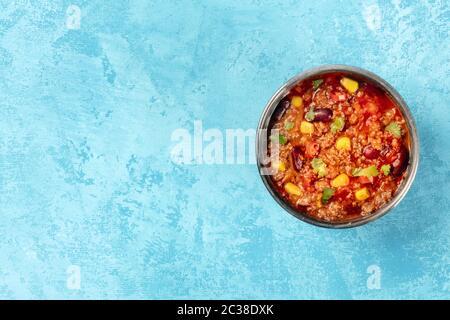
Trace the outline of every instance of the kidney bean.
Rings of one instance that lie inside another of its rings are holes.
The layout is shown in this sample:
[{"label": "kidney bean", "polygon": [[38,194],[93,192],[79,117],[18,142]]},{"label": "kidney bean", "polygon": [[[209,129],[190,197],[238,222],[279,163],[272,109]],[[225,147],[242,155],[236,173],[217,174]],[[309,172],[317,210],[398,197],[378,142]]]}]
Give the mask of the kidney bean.
[{"label": "kidney bean", "polygon": [[297,171],[300,171],[302,167],[303,163],[302,158],[302,152],[300,147],[298,146],[296,146],[292,149],[291,154],[294,166]]},{"label": "kidney bean", "polygon": [[390,145],[386,146],[381,150],[380,154],[384,162],[389,164],[393,162],[397,157],[398,151],[399,153],[399,149],[398,145],[397,147],[389,146]]},{"label": "kidney bean", "polygon": [[285,97],[279,103],[275,111],[275,117],[277,120],[281,120],[281,119],[284,115],[290,106],[290,101],[289,99]]},{"label": "kidney bean", "polygon": [[314,111],[314,120],[312,121],[328,122],[331,120],[333,113],[331,109],[325,108],[315,108]]},{"label": "kidney bean", "polygon": [[390,152],[391,150],[392,149],[388,146],[384,146],[381,151],[380,154],[383,158],[386,158]]},{"label": "kidney bean", "polygon": [[378,157],[380,153],[377,149],[373,148],[370,144],[363,149],[363,155],[368,159],[372,160],[378,158]]},{"label": "kidney bean", "polygon": [[392,163],[392,175],[397,176],[399,176],[404,172],[408,165],[409,159],[409,153],[407,149],[407,148],[402,145],[398,153],[396,158]]},{"label": "kidney bean", "polygon": [[349,205],[344,206],[344,210],[348,216],[357,216],[361,214],[362,210],[360,206],[354,205],[349,204]]}]

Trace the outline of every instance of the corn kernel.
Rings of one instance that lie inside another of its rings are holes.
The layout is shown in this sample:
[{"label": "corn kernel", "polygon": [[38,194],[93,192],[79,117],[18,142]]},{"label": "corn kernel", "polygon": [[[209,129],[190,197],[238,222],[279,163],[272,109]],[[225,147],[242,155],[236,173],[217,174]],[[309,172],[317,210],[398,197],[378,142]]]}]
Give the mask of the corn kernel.
[{"label": "corn kernel", "polygon": [[344,173],[343,173],[339,175],[331,181],[331,186],[335,188],[341,187],[345,186],[349,184],[349,177]]},{"label": "corn kernel", "polygon": [[323,196],[319,195],[316,202],[317,207],[319,207],[319,208],[323,206],[322,201],[322,197]]},{"label": "corn kernel", "polygon": [[361,201],[365,200],[371,195],[366,187],[360,189],[355,192],[355,196],[356,200]]},{"label": "corn kernel", "polygon": [[301,194],[301,190],[298,186],[294,184],[289,182],[290,183],[286,183],[284,187],[286,191],[287,192],[292,195],[300,196]]},{"label": "corn kernel", "polygon": [[292,97],[291,103],[294,107],[299,108],[303,106],[303,101],[302,97],[298,96],[293,96],[293,99]]},{"label": "corn kernel", "polygon": [[300,129],[301,133],[306,134],[312,134],[314,131],[314,125],[311,123],[306,121],[302,121],[300,127]]},{"label": "corn kernel", "polygon": [[357,91],[359,87],[359,86],[358,82],[349,78],[343,77],[340,81],[341,85],[348,91],[351,93],[353,93]]},{"label": "corn kernel", "polygon": [[344,136],[339,138],[338,138],[335,145],[336,149],[341,150],[351,150],[351,142],[349,138]]},{"label": "corn kernel", "polygon": [[273,168],[278,171],[283,172],[286,170],[286,167],[284,163],[282,162],[274,162],[272,165]]}]

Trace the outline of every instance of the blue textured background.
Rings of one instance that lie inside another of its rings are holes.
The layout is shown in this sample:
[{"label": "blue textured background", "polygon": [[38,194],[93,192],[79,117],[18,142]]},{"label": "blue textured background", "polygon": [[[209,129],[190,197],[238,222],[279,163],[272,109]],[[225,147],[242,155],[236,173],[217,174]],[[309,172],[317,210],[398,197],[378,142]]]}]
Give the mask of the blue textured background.
[{"label": "blue textured background", "polygon": [[[0,3],[0,298],[450,298],[450,181],[449,51],[450,9],[448,1],[302,1],[195,1],[189,0],[167,1],[4,1]],[[394,85],[407,101],[417,122],[421,144],[421,164],[411,191],[395,210],[378,221],[356,229],[333,231],[306,225],[282,211],[265,190],[254,165],[176,165],[170,161],[170,135],[175,128],[192,128],[193,120],[201,119],[205,128],[255,128],[264,104],[281,84],[299,71],[325,63],[341,63],[359,66],[375,72]],[[66,26],[66,10],[71,3],[81,8],[81,28],[70,31]],[[381,267],[381,290],[369,290],[366,284],[370,264]],[[67,269],[74,264],[81,269],[81,289],[75,290],[67,285]]]}]

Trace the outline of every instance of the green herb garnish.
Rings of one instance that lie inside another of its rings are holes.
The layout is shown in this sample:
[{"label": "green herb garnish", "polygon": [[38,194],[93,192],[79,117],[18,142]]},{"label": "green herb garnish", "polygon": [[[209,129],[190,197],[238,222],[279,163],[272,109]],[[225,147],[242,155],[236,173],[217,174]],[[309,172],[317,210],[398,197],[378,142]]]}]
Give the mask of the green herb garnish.
[{"label": "green herb garnish", "polygon": [[287,130],[291,130],[294,126],[294,122],[288,121],[286,121],[284,125],[284,128]]},{"label": "green herb garnish", "polygon": [[332,132],[335,133],[342,130],[344,127],[345,123],[345,119],[342,117],[336,117],[330,127]]},{"label": "green herb garnish", "polygon": [[317,80],[313,80],[313,89],[315,90],[323,83],[323,79],[315,79]]},{"label": "green herb garnish", "polygon": [[305,114],[305,119],[310,122],[314,120],[315,116],[314,109],[313,107],[310,107],[309,111]]},{"label": "green herb garnish", "polygon": [[354,176],[358,176],[358,177],[362,176],[367,177],[371,177],[378,176],[379,173],[376,167],[376,166],[373,165],[366,168],[357,168],[353,169],[352,174]]},{"label": "green herb garnish", "polygon": [[391,167],[388,163],[387,165],[382,165],[381,170],[385,176],[388,176],[390,172]]},{"label": "green herb garnish", "polygon": [[287,138],[283,135],[279,135],[279,140],[280,144],[284,145],[285,144],[287,143]]},{"label": "green herb garnish", "polygon": [[270,138],[270,139],[273,143],[277,143],[278,141],[278,143],[283,145],[287,143],[287,138],[283,135],[279,134],[281,135],[272,135]]},{"label": "green herb garnish", "polygon": [[402,132],[400,126],[395,122],[391,122],[386,126],[385,130],[392,134],[394,137],[399,138],[401,137]]},{"label": "green herb garnish", "polygon": [[312,167],[314,172],[318,174],[319,177],[322,177],[326,175],[327,174],[326,165],[321,158],[315,158],[311,161],[311,165]]},{"label": "green herb garnish", "polygon": [[330,198],[334,195],[335,191],[335,189],[331,188],[324,188],[323,191],[321,200],[323,204],[326,204]]}]

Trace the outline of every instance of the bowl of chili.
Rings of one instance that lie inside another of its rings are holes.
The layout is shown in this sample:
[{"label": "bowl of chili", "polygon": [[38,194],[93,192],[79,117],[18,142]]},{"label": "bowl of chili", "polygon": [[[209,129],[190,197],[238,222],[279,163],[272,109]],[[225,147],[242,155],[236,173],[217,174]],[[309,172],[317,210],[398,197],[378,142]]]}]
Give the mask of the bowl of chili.
[{"label": "bowl of chili", "polygon": [[330,228],[348,228],[362,225],[379,218],[398,205],[410,188],[417,171],[419,159],[419,142],[415,123],[407,104],[398,92],[385,80],[373,73],[357,67],[342,65],[324,65],[304,71],[287,81],[271,98],[263,110],[257,129],[256,140],[257,165],[262,180],[268,191],[279,205],[289,213],[303,221],[318,226]]}]

